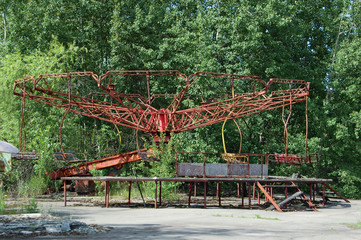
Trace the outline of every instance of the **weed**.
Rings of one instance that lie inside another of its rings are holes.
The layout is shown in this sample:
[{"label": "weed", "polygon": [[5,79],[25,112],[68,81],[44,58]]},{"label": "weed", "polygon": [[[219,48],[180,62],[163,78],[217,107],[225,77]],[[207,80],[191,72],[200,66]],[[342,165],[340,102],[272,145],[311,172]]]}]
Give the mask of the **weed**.
[{"label": "weed", "polygon": [[[105,190],[104,186],[103,186],[101,181],[94,181],[95,185],[95,189],[96,193],[100,196],[104,195],[105,191]],[[90,170],[90,172],[94,177],[99,176],[105,176],[106,174],[107,169],[99,170],[94,168]]]},{"label": "weed", "polygon": [[355,229],[361,229],[361,222],[356,222],[358,223],[341,223],[344,225],[350,228]]},{"label": "weed", "polygon": [[34,197],[30,199],[27,205],[25,205],[25,208],[26,212],[30,213],[34,213],[39,212],[37,203],[36,202]]},{"label": "weed", "polygon": [[3,212],[4,211],[6,207],[6,203],[5,201],[7,196],[5,194],[1,188],[0,190],[0,212]]},{"label": "weed", "polygon": [[[239,216],[236,218],[243,218],[256,219],[271,220],[281,220],[278,218],[273,218],[263,217],[257,214],[253,217],[243,216]],[[235,216],[231,215],[227,215],[215,214],[211,216],[218,217],[229,217],[233,218]]]},{"label": "weed", "polygon": [[361,229],[361,221],[360,221],[356,223],[341,223],[341,224],[353,229]]},{"label": "weed", "polygon": [[271,220],[281,220],[278,218],[273,218],[263,217],[257,214],[256,214],[254,218],[254,219],[258,219]]},{"label": "weed", "polygon": [[211,216],[218,217],[229,217],[233,218],[235,216],[231,215],[223,215],[219,214],[215,214]]},{"label": "weed", "polygon": [[46,188],[46,183],[44,178],[39,176],[35,176],[32,176],[29,181],[25,182],[26,181],[19,180],[18,184],[17,191],[18,196],[25,197],[29,197],[39,195],[41,195]]},{"label": "weed", "polygon": [[38,228],[37,227],[36,225],[33,225],[29,226],[29,228],[30,231],[34,231]]}]

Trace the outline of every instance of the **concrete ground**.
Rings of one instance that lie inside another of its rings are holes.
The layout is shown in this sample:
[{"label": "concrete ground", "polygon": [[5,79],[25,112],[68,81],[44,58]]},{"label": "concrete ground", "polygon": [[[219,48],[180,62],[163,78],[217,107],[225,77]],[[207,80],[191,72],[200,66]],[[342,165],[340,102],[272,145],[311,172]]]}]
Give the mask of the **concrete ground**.
[{"label": "concrete ground", "polygon": [[73,202],[69,202],[67,207],[64,207],[62,202],[45,202],[39,203],[41,209],[51,212],[56,215],[78,220],[86,223],[113,227],[109,232],[91,234],[87,236],[48,236],[36,237],[31,239],[151,239],[277,239],[354,239],[361,239],[361,229],[350,228],[347,224],[354,224],[361,221],[361,200],[353,200],[350,205],[340,200],[332,203],[323,208],[319,208],[319,212],[310,211],[288,212],[281,213],[276,211],[254,210],[231,208],[223,208],[213,207],[205,209],[201,208],[178,208],[172,207],[155,209],[151,208],[139,208],[117,207],[105,208],[101,206],[78,206]]}]

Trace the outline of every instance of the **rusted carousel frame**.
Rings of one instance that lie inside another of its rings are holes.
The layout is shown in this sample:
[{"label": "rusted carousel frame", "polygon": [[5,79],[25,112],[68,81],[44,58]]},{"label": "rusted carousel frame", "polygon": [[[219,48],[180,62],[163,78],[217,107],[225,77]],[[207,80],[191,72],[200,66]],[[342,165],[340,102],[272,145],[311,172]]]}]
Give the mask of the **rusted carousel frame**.
[{"label": "rusted carousel frame", "polygon": [[[291,105],[305,100],[309,94],[309,87],[310,83],[302,80],[272,79],[266,84],[260,77],[229,74],[198,72],[187,77],[177,71],[110,71],[100,77],[91,72],[78,72],[41,75],[37,78],[31,76],[17,80],[14,85],[14,94],[41,103],[65,109],[74,113],[106,121],[153,134],[157,134],[161,131],[172,133],[177,133],[222,122],[227,118],[234,119],[273,109]],[[252,92],[240,94],[236,93],[234,98],[210,103],[205,103],[193,108],[185,109],[179,109],[180,104],[186,95],[188,90],[200,79],[210,77],[230,81],[234,84],[235,80],[253,82],[255,87]],[[128,94],[116,92],[111,79],[115,76],[144,76],[147,80],[148,95],[143,97],[138,94]],[[116,102],[108,102],[95,99],[91,96],[78,96],[72,93],[73,78],[87,78],[101,90],[111,97]],[[180,92],[176,94],[161,94],[151,95],[149,83],[149,76],[174,76],[181,88]],[[156,109],[151,104],[153,98],[173,97],[172,103],[164,109]],[[268,92],[269,88],[275,84],[293,85],[297,86],[291,89]],[[51,88],[50,80],[62,78],[64,91]]]}]

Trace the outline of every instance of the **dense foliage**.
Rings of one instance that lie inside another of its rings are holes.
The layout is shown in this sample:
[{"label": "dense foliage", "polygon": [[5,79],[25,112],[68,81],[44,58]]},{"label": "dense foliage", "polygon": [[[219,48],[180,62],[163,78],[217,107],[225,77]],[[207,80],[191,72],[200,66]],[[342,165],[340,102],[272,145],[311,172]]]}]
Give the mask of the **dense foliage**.
[{"label": "dense foliage", "polygon": [[[313,167],[272,166],[272,173],[289,175],[294,172],[301,172],[305,175],[334,179],[338,190],[349,197],[360,197],[361,169],[359,162],[361,158],[361,77],[359,71],[361,67],[361,5],[360,1],[333,0],[289,1],[270,0],[266,1],[188,1],[152,1],[116,0],[106,1],[42,0],[20,1],[0,0],[0,139],[19,146],[20,111],[21,99],[12,95],[12,87],[15,80],[24,76],[48,73],[87,70],[99,74],[109,70],[134,69],[149,69],[153,70],[174,69],[187,74],[199,71],[207,71],[257,75],[266,80],[271,77],[303,79],[311,82],[311,94],[309,102],[309,152],[322,152],[322,161]],[[26,126],[27,151],[35,151],[42,154],[42,158],[35,165],[32,171],[25,171],[20,167],[13,172],[1,175],[4,183],[13,183],[18,175],[23,179],[32,178],[36,185],[45,176],[45,172],[60,166],[53,161],[52,152],[60,151],[59,124],[64,111],[27,101],[25,114]],[[85,153],[91,158],[96,158],[108,153],[130,151],[136,148],[135,131],[120,127],[122,142],[119,149],[118,133],[114,125],[69,113],[63,129],[64,148]],[[262,153],[281,152],[283,148],[283,128],[280,109],[237,120],[243,132],[243,152]],[[221,123],[174,136],[173,143],[181,151],[222,152]],[[304,104],[295,107],[290,124],[290,152],[302,153],[304,146],[305,127]],[[237,152],[239,143],[238,131],[230,120],[225,129],[228,152]],[[122,170],[131,172],[129,167]]]}]

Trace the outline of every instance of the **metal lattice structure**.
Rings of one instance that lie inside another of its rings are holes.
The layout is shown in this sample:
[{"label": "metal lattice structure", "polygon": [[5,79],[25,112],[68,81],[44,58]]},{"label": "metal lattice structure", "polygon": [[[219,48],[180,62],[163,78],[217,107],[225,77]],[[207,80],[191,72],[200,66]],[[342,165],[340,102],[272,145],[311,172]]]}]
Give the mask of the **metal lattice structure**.
[{"label": "metal lattice structure", "polygon": [[110,71],[100,76],[90,72],[76,72],[40,75],[39,77],[30,76],[17,80],[14,85],[14,94],[37,102],[65,109],[71,112],[85,116],[102,120],[149,133],[156,137],[163,133],[168,136],[172,133],[178,133],[222,122],[228,119],[234,119],[273,109],[292,105],[306,100],[309,93],[310,83],[302,80],[282,79],[271,78],[267,83],[259,77],[219,73],[197,72],[188,76],[174,70],[156,71],[143,70],[145,71]]}]

